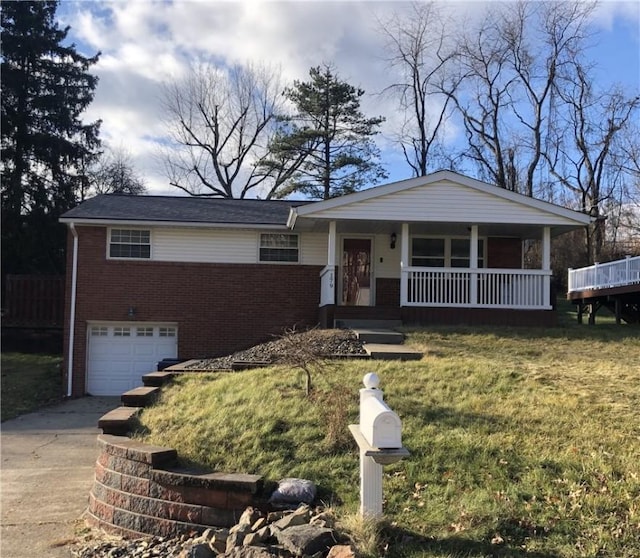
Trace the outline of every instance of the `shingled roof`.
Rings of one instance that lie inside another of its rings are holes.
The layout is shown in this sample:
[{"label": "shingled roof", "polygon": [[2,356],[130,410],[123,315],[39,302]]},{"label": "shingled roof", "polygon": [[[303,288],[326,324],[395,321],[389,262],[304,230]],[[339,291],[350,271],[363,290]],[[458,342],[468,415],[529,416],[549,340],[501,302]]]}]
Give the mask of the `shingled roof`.
[{"label": "shingled roof", "polygon": [[124,221],[220,224],[255,225],[286,225],[290,208],[311,202],[305,201],[206,198],[196,197],[158,196],[136,196],[112,194],[105,194],[89,199],[62,215],[61,222],[82,221]]}]

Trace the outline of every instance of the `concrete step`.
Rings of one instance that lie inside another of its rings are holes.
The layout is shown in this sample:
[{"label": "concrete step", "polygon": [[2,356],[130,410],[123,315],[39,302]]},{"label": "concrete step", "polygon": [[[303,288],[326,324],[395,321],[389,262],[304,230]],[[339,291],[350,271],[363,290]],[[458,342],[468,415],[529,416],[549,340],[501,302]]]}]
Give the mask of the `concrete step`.
[{"label": "concrete step", "polygon": [[156,371],[143,375],[142,379],[144,386],[151,387],[159,387],[166,384],[172,379],[174,374],[172,372],[164,371]]},{"label": "concrete step", "polygon": [[122,406],[110,411],[101,417],[98,421],[98,427],[102,429],[104,434],[108,434],[120,436],[126,435],[128,433],[133,429],[135,422],[135,417],[141,410],[141,408],[133,407],[126,407]]},{"label": "concrete step", "polygon": [[337,319],[335,322],[336,327],[346,329],[393,329],[402,326],[402,320],[397,320],[393,319],[389,320],[381,319]]},{"label": "concrete step", "polygon": [[354,328],[353,331],[357,335],[358,339],[364,343],[393,344],[401,344],[404,340],[404,336],[402,333],[388,329],[376,329]]},{"label": "concrete step", "polygon": [[419,360],[423,357],[423,353],[410,349],[403,345],[397,344],[390,344],[368,343],[364,345],[364,349],[371,358],[377,360]]},{"label": "concrete step", "polygon": [[145,407],[153,403],[157,397],[160,391],[160,387],[146,386],[141,387],[137,387],[122,394],[121,399],[122,404],[126,407]]}]

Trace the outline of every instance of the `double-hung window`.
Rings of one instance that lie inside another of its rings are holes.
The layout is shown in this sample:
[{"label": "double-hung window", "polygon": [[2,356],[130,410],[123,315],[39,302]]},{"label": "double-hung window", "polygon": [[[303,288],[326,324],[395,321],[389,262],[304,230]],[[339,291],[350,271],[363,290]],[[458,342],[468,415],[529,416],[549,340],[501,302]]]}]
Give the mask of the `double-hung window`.
[{"label": "double-hung window", "polygon": [[[470,238],[445,238],[413,237],[412,242],[411,265],[417,267],[435,267],[470,268]],[[484,239],[478,239],[478,268],[484,267]]]},{"label": "double-hung window", "polygon": [[297,234],[265,233],[260,234],[259,259],[260,262],[280,262],[297,263],[299,260],[299,238]]},{"label": "double-hung window", "polygon": [[109,258],[116,258],[150,259],[151,255],[150,230],[137,229],[110,229],[109,244]]}]

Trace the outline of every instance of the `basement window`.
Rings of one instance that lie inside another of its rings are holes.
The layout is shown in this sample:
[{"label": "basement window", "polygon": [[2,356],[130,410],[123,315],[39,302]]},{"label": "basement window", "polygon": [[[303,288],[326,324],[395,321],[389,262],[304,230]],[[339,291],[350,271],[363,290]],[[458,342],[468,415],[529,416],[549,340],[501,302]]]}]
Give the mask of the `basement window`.
[{"label": "basement window", "polygon": [[297,263],[299,260],[299,240],[298,235],[294,234],[265,233],[260,235],[259,262],[278,262]]},{"label": "basement window", "polygon": [[150,259],[150,230],[128,229],[111,229],[109,243],[109,258]]}]

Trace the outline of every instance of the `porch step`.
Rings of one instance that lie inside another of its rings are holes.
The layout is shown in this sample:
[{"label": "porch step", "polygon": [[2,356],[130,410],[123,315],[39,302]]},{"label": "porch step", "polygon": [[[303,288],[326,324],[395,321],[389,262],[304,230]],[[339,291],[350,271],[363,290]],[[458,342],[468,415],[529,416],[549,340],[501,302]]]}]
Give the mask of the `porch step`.
[{"label": "porch step", "polygon": [[377,360],[419,360],[423,357],[422,353],[408,348],[404,345],[394,344],[366,343],[363,348],[371,358]]},{"label": "porch step", "polygon": [[134,420],[136,415],[141,411],[141,408],[133,407],[126,407],[122,406],[110,411],[101,417],[98,421],[98,427],[102,429],[104,434],[116,435],[120,436],[125,435],[133,429],[135,422]]},{"label": "porch step", "polygon": [[402,326],[402,320],[398,320],[392,319],[393,320],[377,319],[357,319],[335,319],[335,325],[337,328],[348,329],[393,329]]},{"label": "porch step", "polygon": [[144,386],[153,387],[159,387],[164,385],[169,382],[172,378],[174,374],[172,372],[164,371],[156,371],[143,375],[142,379]]},{"label": "porch step", "polygon": [[402,344],[404,337],[402,333],[388,329],[376,329],[352,328],[359,340],[365,343],[394,344]]},{"label": "porch step", "polygon": [[160,387],[145,386],[135,388],[126,392],[121,395],[121,402],[126,407],[146,407],[154,402],[160,391]]}]

